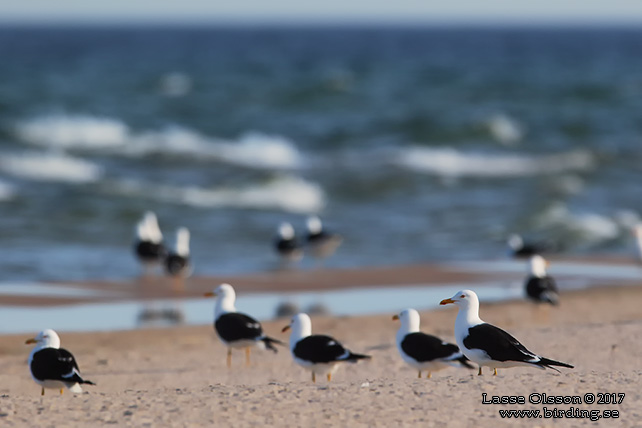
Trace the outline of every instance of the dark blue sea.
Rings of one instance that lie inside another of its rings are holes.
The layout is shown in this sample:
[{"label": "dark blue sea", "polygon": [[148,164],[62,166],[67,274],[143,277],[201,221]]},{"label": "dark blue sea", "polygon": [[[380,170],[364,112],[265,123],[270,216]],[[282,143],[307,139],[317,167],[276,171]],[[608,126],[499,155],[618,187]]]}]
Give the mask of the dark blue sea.
[{"label": "dark blue sea", "polygon": [[634,250],[630,229],[642,216],[642,29],[499,29],[358,27],[220,28],[137,27],[61,28],[0,26],[0,281],[24,281],[128,278],[140,272],[132,252],[134,225],[146,210],[156,211],[167,243],[172,244],[177,226],[191,229],[195,275],[264,271],[278,266],[272,243],[278,223],[289,220],[301,233],[307,214],[318,213],[328,228],[344,234],[343,247],[325,263],[331,267],[355,267],[436,261],[473,260],[505,256],[505,238],[514,231],[533,239],[553,241],[562,254],[626,254]]}]

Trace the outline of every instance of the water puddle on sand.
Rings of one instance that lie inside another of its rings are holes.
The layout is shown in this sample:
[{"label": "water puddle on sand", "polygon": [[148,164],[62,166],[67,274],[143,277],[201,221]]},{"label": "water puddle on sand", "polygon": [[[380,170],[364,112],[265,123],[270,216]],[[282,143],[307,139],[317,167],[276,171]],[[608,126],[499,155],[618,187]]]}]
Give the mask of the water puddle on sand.
[{"label": "water puddle on sand", "polygon": [[[237,296],[236,306],[239,311],[247,313],[260,320],[274,319],[278,305],[290,302],[301,311],[307,312],[311,306],[320,306],[333,316],[351,316],[386,313],[392,314],[409,307],[420,310],[436,308],[441,300],[451,296],[460,289],[474,289],[482,301],[497,301],[523,298],[523,287],[526,268],[525,262],[496,260],[487,262],[457,262],[445,264],[459,271],[504,274],[504,279],[491,282],[478,281],[465,283],[398,285],[350,288],[322,291],[304,291],[296,293],[258,293]],[[0,306],[0,333],[14,333],[33,332],[48,328],[64,331],[84,331],[125,330],[143,327],[158,327],[176,325],[202,325],[213,323],[213,299],[162,300],[144,302],[128,301],[124,302],[44,307]],[[554,261],[549,270],[562,290],[584,289],[595,286],[612,285],[639,285],[642,281],[642,268],[635,265],[618,265],[599,263]],[[0,285],[0,292],[6,295],[32,295],[66,297],[93,296],[117,293],[107,290],[91,290],[73,287],[63,284],[7,283]]]},{"label": "water puddle on sand", "polygon": [[[333,316],[352,316],[383,313],[393,314],[410,307],[420,310],[436,308],[441,300],[452,296],[457,290],[474,287],[483,302],[520,298],[523,294],[521,284],[505,284],[459,283],[461,284],[396,286],[369,288],[356,288],[313,292],[254,294],[242,295],[237,298],[236,306],[239,311],[247,313],[260,320],[274,319],[277,306],[285,302],[291,302],[304,312],[312,305],[322,305]],[[0,306],[0,333],[20,333],[35,332],[47,328],[63,331],[88,331],[127,330],[142,327],[171,325],[160,320],[142,323],[141,316],[147,316],[148,321],[156,315],[180,316],[183,325],[200,325],[213,323],[214,299],[163,300],[144,302],[123,302],[103,304],[89,304],[49,307],[28,307]]]},{"label": "water puddle on sand", "polygon": [[36,296],[59,297],[98,297],[115,296],[120,293],[110,290],[101,290],[91,289],[57,283],[55,284],[50,284],[19,282],[7,282],[5,283],[0,283],[0,295],[21,296]]}]

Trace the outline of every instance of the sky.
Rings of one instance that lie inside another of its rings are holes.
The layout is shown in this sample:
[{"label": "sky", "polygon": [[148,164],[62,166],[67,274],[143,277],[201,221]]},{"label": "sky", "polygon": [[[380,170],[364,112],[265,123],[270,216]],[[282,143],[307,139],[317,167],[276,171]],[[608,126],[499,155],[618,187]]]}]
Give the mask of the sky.
[{"label": "sky", "polygon": [[310,22],[329,23],[387,23],[426,23],[447,24],[451,23],[482,24],[502,23],[507,24],[589,24],[642,25],[642,0],[424,0],[284,0],[109,0],[105,1],[89,0],[0,0],[0,22],[48,23],[52,22],[99,23],[125,23],[129,22],[168,23],[306,23]]}]

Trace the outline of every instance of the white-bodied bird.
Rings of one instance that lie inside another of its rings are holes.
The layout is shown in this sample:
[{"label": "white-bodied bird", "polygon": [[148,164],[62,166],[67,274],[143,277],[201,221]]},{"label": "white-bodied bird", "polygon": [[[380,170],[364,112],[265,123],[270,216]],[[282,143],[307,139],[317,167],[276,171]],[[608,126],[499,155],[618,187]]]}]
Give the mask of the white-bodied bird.
[{"label": "white-bodied bird", "polygon": [[237,312],[235,305],[235,299],[236,297],[234,288],[228,284],[221,284],[212,292],[204,294],[209,297],[214,296],[216,300],[214,318],[214,328],[218,337],[228,349],[227,356],[227,366],[231,368],[232,349],[245,349],[246,357],[246,365],[250,365],[250,356],[251,348],[257,346],[264,349],[269,349],[276,353],[278,350],[273,344],[286,345],[279,340],[269,337],[264,334],[261,324],[255,319],[243,313]]},{"label": "white-bodied bird", "polygon": [[467,359],[459,349],[457,345],[446,342],[435,336],[420,332],[420,317],[418,312],[414,309],[406,309],[397,315],[393,315],[393,320],[400,320],[401,324],[396,334],[396,342],[398,350],[403,360],[410,366],[418,371],[418,377],[421,378],[422,371],[427,371],[427,377],[430,378],[433,372],[437,371],[450,367],[464,366],[468,368],[474,368],[469,363]]},{"label": "white-bodied bird", "polygon": [[156,215],[152,211],[147,211],[136,226],[136,237],[134,245],[134,250],[138,259],[142,264],[145,271],[146,276],[149,270],[163,261],[166,255],[166,250],[163,244],[163,238]]},{"label": "white-bodied bird", "polygon": [[29,344],[37,344],[30,353],[28,362],[32,377],[36,383],[42,387],[41,395],[45,395],[45,388],[50,389],[59,389],[61,395],[65,387],[74,393],[82,393],[81,384],[95,385],[92,381],[86,380],[81,377],[78,365],[73,355],[68,351],[60,347],[60,338],[54,330],[47,329],[40,332],[35,338],[29,339],[24,343]]},{"label": "white-bodied bird", "polygon": [[356,354],[343,347],[336,339],[326,335],[311,335],[311,321],[309,316],[303,312],[293,316],[289,325],[285,326],[281,332],[285,332],[291,328],[291,333],[289,341],[290,349],[292,355],[295,362],[306,369],[311,371],[312,375],[312,381],[316,383],[316,375],[326,375],[329,382],[333,373],[341,362],[349,362],[354,363],[362,359],[368,359],[372,357],[361,354]]},{"label": "white-bodied bird", "polygon": [[189,248],[190,233],[188,229],[184,227],[177,228],[176,237],[176,241],[174,250],[169,252],[165,259],[165,269],[168,275],[172,276],[175,282],[174,286],[177,291],[181,291],[184,287],[184,280],[191,275],[192,269],[192,265],[190,261],[190,246]]},{"label": "white-bodied bird", "polygon": [[546,269],[548,263],[541,255],[533,255],[529,261],[529,275],[526,280],[525,287],[526,294],[529,299],[537,303],[549,303],[552,305],[559,305],[559,296],[556,282],[552,276],[548,275]]},{"label": "white-bodied bird", "polygon": [[543,369],[548,368],[559,371],[552,366],[557,366],[569,368],[574,368],[572,365],[542,357],[530,351],[516,339],[505,331],[493,325],[486,323],[479,318],[479,301],[475,292],[471,290],[463,290],[458,292],[452,297],[441,301],[440,305],[453,304],[457,305],[459,309],[455,323],[455,338],[460,349],[467,358],[479,365],[478,375],[482,375],[482,367],[486,366],[494,370],[494,375],[497,375],[497,368],[504,368],[525,366]]},{"label": "white-bodied bird", "polygon": [[302,246],[297,240],[293,226],[289,222],[284,222],[279,225],[277,232],[277,238],[274,245],[277,252],[281,258],[282,262],[286,264],[300,261],[305,253]]},{"label": "white-bodied bird", "polygon": [[307,232],[306,243],[313,257],[320,259],[325,259],[333,254],[341,244],[343,240],[342,236],[336,233],[330,232],[324,229],[321,221],[318,216],[312,216],[307,218],[306,223]]}]

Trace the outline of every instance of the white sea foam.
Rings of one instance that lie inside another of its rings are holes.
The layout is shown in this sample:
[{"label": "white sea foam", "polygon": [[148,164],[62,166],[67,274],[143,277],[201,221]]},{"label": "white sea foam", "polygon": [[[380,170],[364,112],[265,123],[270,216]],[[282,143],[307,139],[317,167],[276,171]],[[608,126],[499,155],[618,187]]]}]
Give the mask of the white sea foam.
[{"label": "white sea foam", "polygon": [[52,153],[42,153],[30,152],[19,154],[4,154],[0,159],[0,170],[8,174],[24,179],[40,181],[54,181],[80,183],[92,182],[97,180],[101,177],[103,172],[101,167],[88,161],[72,157],[64,154]]},{"label": "white sea foam", "polygon": [[594,158],[589,152],[581,150],[545,155],[532,155],[497,153],[464,153],[451,148],[437,148],[411,147],[401,151],[395,159],[395,164],[415,171],[447,177],[504,177],[559,173],[570,171],[581,171],[591,169],[594,165]]},{"label": "white sea foam", "polygon": [[57,114],[55,115],[41,116],[20,122],[16,127],[16,132],[19,138],[31,144],[47,147],[52,147],[65,149],[76,148],[82,148],[87,149],[117,147],[124,145],[129,137],[129,127],[122,122],[115,119],[85,115],[75,115]]},{"label": "white sea foam", "polygon": [[620,223],[620,218],[621,212],[617,212],[612,216],[604,215],[591,212],[585,212],[577,213],[571,212],[564,204],[560,203],[552,206],[541,214],[538,219],[538,227],[565,230],[579,237],[585,242],[594,243],[618,238],[622,232],[622,226]]},{"label": "white sea foam", "polygon": [[135,133],[123,122],[115,119],[81,115],[51,115],[38,117],[20,122],[16,127],[16,133],[19,138],[27,143],[43,147],[67,150],[78,150],[105,153],[118,156],[141,157],[152,155],[180,156],[205,160],[213,160],[251,168],[274,169],[291,169],[299,167],[303,159],[293,142],[281,136],[252,132],[245,133],[235,140],[227,140],[203,135],[187,128],[176,126]]},{"label": "white sea foam", "polygon": [[140,156],[152,154],[168,154],[195,157],[202,159],[214,160],[252,168],[281,169],[289,169],[298,167],[301,163],[301,156],[292,142],[280,136],[272,136],[254,132],[246,133],[235,141],[209,138],[188,129],[177,127],[172,127],[162,131],[148,132],[134,138],[124,151],[127,155]]},{"label": "white sea foam", "polygon": [[279,210],[294,213],[315,213],[321,210],[325,204],[325,194],[320,186],[297,177],[289,176],[284,176],[266,182],[242,187],[223,187],[210,189],[192,186],[182,187],[166,185],[157,185],[135,181],[119,181],[111,185],[111,190],[121,194],[137,197],[158,199],[165,202],[183,204],[202,208],[224,207],[265,210]]}]

